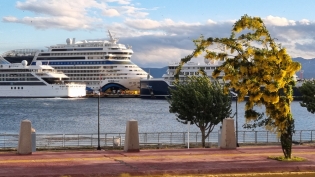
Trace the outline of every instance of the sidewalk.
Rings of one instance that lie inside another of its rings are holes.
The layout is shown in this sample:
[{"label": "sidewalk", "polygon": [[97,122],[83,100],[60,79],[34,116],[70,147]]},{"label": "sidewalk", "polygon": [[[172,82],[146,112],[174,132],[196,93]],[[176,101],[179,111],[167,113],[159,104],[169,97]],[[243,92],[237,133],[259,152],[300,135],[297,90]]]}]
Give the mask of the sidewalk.
[{"label": "sidewalk", "polygon": [[174,175],[200,175],[220,174],[253,173],[298,172],[313,172],[309,176],[315,176],[315,148],[310,146],[293,146],[293,156],[303,157],[308,161],[300,162],[282,162],[266,158],[269,156],[278,156],[282,155],[282,149],[278,146],[258,146],[256,147],[240,147],[235,150],[225,150],[214,148],[172,149],[140,150],[140,153],[126,153],[121,150],[103,150],[99,151],[95,150],[85,151],[60,151],[56,152],[50,151],[44,151],[36,152],[31,155],[17,155],[16,152],[0,152],[0,176],[65,176],[69,177],[80,176],[119,176],[124,173],[134,176]]}]

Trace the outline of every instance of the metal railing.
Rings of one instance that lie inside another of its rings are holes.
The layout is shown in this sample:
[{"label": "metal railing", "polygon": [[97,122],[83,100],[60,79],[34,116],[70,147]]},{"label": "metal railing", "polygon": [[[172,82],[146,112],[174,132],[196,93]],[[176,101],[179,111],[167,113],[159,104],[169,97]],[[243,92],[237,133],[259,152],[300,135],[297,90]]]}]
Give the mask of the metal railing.
[{"label": "metal railing", "polygon": [[[97,134],[36,134],[36,148],[50,148],[85,147],[96,147],[98,144],[98,138]],[[139,142],[141,145],[150,144],[177,145],[186,145],[188,141],[187,132],[156,132],[154,133],[139,133]],[[274,133],[266,131],[238,131],[238,144],[249,144],[272,143],[280,143],[278,136]],[[119,147],[124,145],[125,133],[100,133],[100,142],[102,147]],[[0,134],[0,149],[17,148],[19,135],[17,134]],[[313,142],[314,135],[315,130],[296,130],[293,136],[293,141],[297,143]],[[191,145],[195,144],[197,145],[201,143],[201,132],[189,132],[189,141]],[[215,144],[218,143],[219,132],[217,131],[211,133],[209,137],[206,139],[206,143],[211,143]]]}]

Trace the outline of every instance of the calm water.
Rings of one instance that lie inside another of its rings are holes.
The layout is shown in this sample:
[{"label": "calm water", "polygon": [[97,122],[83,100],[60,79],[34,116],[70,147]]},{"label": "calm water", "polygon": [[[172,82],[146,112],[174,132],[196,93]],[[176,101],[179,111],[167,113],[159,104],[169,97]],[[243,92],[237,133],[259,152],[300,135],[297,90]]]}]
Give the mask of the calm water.
[{"label": "calm water", "polygon": [[[77,134],[90,133],[97,133],[98,107],[98,98],[76,99],[48,98],[39,99],[35,98],[30,99],[28,98],[21,99],[15,98],[0,98],[0,133],[19,133],[20,121],[26,119],[30,120],[37,133],[73,133]],[[180,132],[187,131],[187,125],[177,122],[175,114],[169,113],[169,103],[165,100],[149,100],[137,98],[100,98],[100,133],[124,133],[127,120],[134,119],[138,121],[139,128],[139,132]],[[296,130],[315,130],[315,116],[307,111],[305,108],[300,107],[299,102],[292,102],[292,110],[296,123]],[[244,102],[238,104],[238,114],[239,130],[244,130],[242,126],[244,122]],[[194,124],[190,128],[191,131],[200,131]],[[235,110],[235,101],[231,107]]]}]

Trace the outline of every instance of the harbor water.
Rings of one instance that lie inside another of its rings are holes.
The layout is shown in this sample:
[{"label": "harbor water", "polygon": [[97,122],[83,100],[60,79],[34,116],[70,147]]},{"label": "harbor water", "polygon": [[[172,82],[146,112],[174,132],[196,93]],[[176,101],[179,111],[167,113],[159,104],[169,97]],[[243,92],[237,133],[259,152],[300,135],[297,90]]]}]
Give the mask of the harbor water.
[{"label": "harbor water", "polygon": [[[100,110],[100,133],[124,133],[127,120],[134,119],[138,121],[139,128],[139,132],[183,132],[187,131],[187,126],[178,122],[175,114],[169,112],[169,103],[165,100],[153,100],[137,98],[101,98],[99,106],[97,98],[79,98],[77,99],[63,98],[0,98],[0,133],[14,134],[18,134],[21,120],[27,119],[31,121],[33,128],[35,128],[37,133],[48,134],[72,134],[97,133],[98,112],[98,105]],[[300,102],[294,101],[291,106],[294,118],[296,123],[295,126],[296,130],[315,130],[315,116],[307,111],[306,108],[300,106]],[[244,108],[245,102],[241,102],[237,104],[238,131],[249,130],[241,128],[245,121],[244,116]],[[190,125],[190,131],[199,132],[199,129],[194,125]],[[234,100],[232,104],[233,115],[236,109],[236,103]],[[264,129],[255,129],[259,131]],[[215,128],[218,129],[219,125]]]}]

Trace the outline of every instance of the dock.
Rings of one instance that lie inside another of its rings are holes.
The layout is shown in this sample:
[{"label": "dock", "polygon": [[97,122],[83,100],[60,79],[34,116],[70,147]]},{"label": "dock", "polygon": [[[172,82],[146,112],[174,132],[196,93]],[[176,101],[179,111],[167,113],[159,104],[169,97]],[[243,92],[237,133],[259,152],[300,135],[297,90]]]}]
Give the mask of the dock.
[{"label": "dock", "polygon": [[[140,95],[138,94],[102,94],[101,93],[100,98],[140,98]],[[100,96],[96,94],[88,94],[84,97],[87,98],[97,98]]]}]

